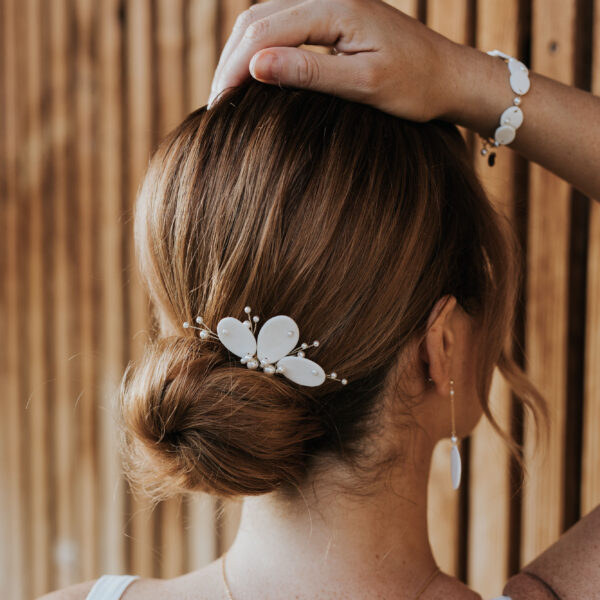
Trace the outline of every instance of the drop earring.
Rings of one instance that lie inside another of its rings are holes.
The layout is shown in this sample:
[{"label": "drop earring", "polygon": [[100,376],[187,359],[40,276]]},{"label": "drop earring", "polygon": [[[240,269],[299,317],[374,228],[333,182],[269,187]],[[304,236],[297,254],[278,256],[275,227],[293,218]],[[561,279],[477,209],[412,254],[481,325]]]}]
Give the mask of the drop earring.
[{"label": "drop earring", "polygon": [[451,476],[453,488],[455,491],[460,485],[462,468],[460,452],[457,445],[458,443],[458,439],[456,434],[454,402],[454,381],[450,378],[450,392],[451,414],[452,425],[451,438],[452,447],[451,450]]}]

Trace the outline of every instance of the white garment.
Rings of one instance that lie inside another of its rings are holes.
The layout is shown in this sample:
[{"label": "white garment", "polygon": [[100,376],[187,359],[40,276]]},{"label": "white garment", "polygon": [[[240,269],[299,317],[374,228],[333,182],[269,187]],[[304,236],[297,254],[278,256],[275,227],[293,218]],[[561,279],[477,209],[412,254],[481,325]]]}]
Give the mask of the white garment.
[{"label": "white garment", "polygon": [[[119,600],[127,587],[135,580],[139,578],[138,576],[124,575],[104,575],[98,579],[85,600]],[[507,596],[500,596],[491,600],[512,600]]]},{"label": "white garment", "polygon": [[85,599],[88,600],[119,600],[128,586],[140,576],[122,575],[102,575],[96,582]]}]

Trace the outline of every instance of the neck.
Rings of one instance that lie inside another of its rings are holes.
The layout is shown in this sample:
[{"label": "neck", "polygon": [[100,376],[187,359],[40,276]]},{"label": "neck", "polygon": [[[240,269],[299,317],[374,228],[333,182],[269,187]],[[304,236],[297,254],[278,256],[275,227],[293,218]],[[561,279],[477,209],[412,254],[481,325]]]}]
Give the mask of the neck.
[{"label": "neck", "polygon": [[429,542],[427,527],[427,485],[433,445],[418,429],[409,445],[415,451],[390,472],[382,472],[381,480],[363,496],[343,494],[330,483],[337,475],[321,475],[303,489],[296,500],[283,500],[276,494],[247,498],[244,503],[239,531],[227,557],[228,579],[235,597],[235,589],[245,590],[245,597],[254,597],[248,586],[256,586],[257,597],[265,597],[264,589],[278,590],[273,597],[299,597],[333,597],[333,591],[344,597],[391,597],[413,599],[436,568]]}]

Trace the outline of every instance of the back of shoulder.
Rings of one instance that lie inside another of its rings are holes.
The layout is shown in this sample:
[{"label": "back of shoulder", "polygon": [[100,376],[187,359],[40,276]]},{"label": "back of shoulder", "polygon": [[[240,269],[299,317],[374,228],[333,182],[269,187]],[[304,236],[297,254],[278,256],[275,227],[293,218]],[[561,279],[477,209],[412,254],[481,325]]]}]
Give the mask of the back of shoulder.
[{"label": "back of shoulder", "polygon": [[58,590],[46,594],[38,598],[38,600],[85,600],[97,580],[92,580],[77,584]]}]

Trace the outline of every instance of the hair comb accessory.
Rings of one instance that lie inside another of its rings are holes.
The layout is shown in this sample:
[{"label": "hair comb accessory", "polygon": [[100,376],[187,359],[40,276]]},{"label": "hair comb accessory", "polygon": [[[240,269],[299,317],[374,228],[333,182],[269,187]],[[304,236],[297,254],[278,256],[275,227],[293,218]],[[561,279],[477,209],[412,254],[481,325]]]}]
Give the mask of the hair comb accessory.
[{"label": "hair comb accessory", "polygon": [[334,371],[328,374],[315,362],[305,357],[305,351],[310,347],[319,347],[317,339],[310,344],[304,342],[298,345],[299,329],[295,321],[290,316],[280,315],[268,319],[261,327],[256,338],[255,333],[257,325],[260,320],[259,316],[251,316],[251,308],[247,306],[243,309],[247,316],[246,320],[242,322],[235,317],[225,317],[218,322],[216,333],[211,330],[199,315],[194,321],[200,326],[196,327],[185,321],[182,327],[199,330],[201,339],[205,340],[209,339],[218,340],[233,354],[240,358],[240,362],[250,369],[262,369],[267,375],[281,374],[297,384],[312,387],[321,385],[327,378],[338,381],[343,385],[347,385],[347,379],[339,379]]}]

